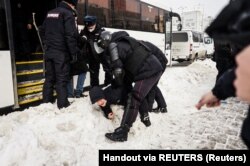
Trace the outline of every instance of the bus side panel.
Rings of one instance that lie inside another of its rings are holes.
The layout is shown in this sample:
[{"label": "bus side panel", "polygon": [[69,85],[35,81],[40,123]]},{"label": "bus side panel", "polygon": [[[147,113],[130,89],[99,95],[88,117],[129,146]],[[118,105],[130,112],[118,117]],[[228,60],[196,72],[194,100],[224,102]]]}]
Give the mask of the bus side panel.
[{"label": "bus side panel", "polygon": [[15,105],[14,104],[14,94],[13,85],[12,72],[10,51],[1,51],[0,54],[0,68],[1,66],[0,73],[0,108],[2,108]]}]

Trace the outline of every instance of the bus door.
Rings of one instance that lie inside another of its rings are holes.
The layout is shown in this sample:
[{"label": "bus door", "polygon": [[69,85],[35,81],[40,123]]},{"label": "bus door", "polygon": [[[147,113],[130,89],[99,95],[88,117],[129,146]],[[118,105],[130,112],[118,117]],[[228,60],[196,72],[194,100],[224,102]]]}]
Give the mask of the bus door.
[{"label": "bus door", "polygon": [[3,108],[12,106],[15,104],[13,82],[12,72],[13,74],[12,67],[11,54],[9,45],[9,31],[8,33],[9,25],[7,24],[7,20],[8,16],[7,16],[6,1],[4,0],[0,0],[0,109]]},{"label": "bus door", "polygon": [[24,107],[31,103],[42,100],[42,90],[44,81],[43,68],[43,53],[41,44],[38,37],[38,34],[34,25],[34,19],[37,26],[41,26],[45,18],[48,11],[58,6],[58,0],[12,0],[11,3],[12,19],[12,23],[14,50],[16,73],[18,101],[18,105],[21,107]]}]

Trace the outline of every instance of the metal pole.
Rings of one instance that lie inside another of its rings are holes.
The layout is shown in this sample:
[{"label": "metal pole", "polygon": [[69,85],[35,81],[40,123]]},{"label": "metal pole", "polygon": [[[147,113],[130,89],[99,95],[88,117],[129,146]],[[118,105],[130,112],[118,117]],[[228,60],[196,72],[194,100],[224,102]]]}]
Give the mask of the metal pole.
[{"label": "metal pole", "polygon": [[36,31],[37,31],[37,33],[39,40],[43,53],[43,76],[45,76],[45,62],[44,53],[44,49],[43,45],[39,31],[39,30],[36,23],[35,16],[36,13],[32,13],[33,23],[34,26]]},{"label": "metal pole", "polygon": [[170,14],[170,44],[169,42],[170,50],[170,68],[172,65],[172,13],[171,15],[172,11]]}]

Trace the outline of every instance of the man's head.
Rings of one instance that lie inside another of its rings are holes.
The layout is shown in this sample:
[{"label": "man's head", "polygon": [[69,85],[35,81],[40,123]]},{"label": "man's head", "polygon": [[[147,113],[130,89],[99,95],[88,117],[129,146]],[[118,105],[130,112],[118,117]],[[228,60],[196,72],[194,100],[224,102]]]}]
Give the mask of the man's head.
[{"label": "man's head", "polygon": [[92,16],[88,15],[84,17],[84,24],[88,30],[89,32],[93,32],[94,31],[96,27],[96,23],[97,19],[96,16]]},{"label": "man's head", "polygon": [[101,87],[98,87],[96,86],[92,88],[89,93],[92,104],[96,104],[95,103],[100,106],[104,107],[105,106],[107,101],[106,101],[105,97],[104,92]]},{"label": "man's head", "polygon": [[78,2],[78,0],[62,0],[64,1],[70,4],[71,4],[76,7]]},{"label": "man's head", "polygon": [[112,38],[112,34],[108,31],[103,31],[100,36],[100,39],[98,41],[98,46],[104,49],[105,49],[109,46],[109,42],[110,43]]}]

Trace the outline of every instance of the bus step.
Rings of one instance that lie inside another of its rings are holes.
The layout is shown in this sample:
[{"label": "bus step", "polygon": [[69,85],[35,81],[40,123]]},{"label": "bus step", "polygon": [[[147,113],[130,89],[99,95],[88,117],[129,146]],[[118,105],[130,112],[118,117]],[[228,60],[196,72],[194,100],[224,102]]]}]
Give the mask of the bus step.
[{"label": "bus step", "polygon": [[[23,105],[32,103],[43,99],[42,94],[42,92],[37,93],[28,95],[27,95],[20,97],[19,98],[19,105]],[[53,96],[56,96],[56,92],[54,92]]]},{"label": "bus step", "polygon": [[35,53],[30,53],[33,55],[43,55],[43,52],[33,52]]},{"label": "bus step", "polygon": [[21,105],[31,103],[37,101],[42,100],[42,92],[39,92],[39,93],[28,95],[20,97],[19,98],[19,105]]},{"label": "bus step", "polygon": [[31,64],[36,64],[43,63],[43,60],[35,60],[33,61],[20,61],[16,62],[16,65],[20,65]]},{"label": "bus step", "polygon": [[35,70],[28,70],[18,71],[16,75],[18,76],[27,75],[38,74],[43,73],[43,69],[37,69]]},{"label": "bus step", "polygon": [[43,87],[43,85],[35,85],[37,86],[26,87],[18,89],[18,95],[25,95],[34,93],[39,92],[41,92]]},{"label": "bus step", "polygon": [[34,70],[43,69],[43,60],[38,60],[36,61],[20,61],[16,62],[16,70],[17,72],[27,70]]},{"label": "bus step", "polygon": [[19,82],[17,86],[18,88],[22,88],[31,86],[43,84],[45,80],[46,79],[40,79],[38,80],[33,80],[29,81]]},{"label": "bus step", "polygon": [[32,52],[34,53],[20,54],[16,54],[16,61],[30,61],[43,60],[44,56],[43,58],[43,53],[41,52]]}]

